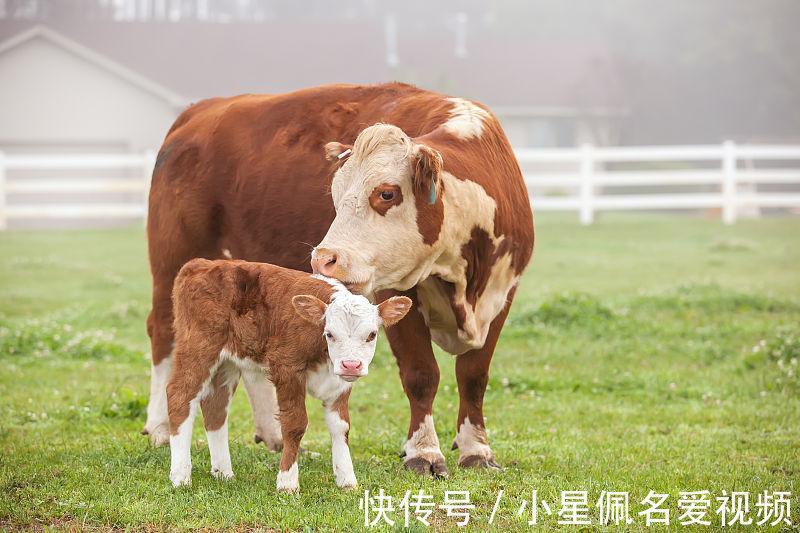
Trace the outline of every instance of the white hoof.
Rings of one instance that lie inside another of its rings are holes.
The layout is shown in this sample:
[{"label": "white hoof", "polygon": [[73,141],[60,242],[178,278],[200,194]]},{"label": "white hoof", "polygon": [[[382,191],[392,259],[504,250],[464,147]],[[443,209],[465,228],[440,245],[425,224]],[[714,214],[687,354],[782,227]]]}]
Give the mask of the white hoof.
[{"label": "white hoof", "polygon": [[177,488],[181,486],[191,486],[191,472],[186,472],[181,471],[177,472],[170,472],[170,479],[173,485],[173,487]]},{"label": "white hoof", "polygon": [[234,477],[234,473],[229,469],[223,469],[213,468],[211,472],[212,476],[217,479],[224,480],[232,479]]}]

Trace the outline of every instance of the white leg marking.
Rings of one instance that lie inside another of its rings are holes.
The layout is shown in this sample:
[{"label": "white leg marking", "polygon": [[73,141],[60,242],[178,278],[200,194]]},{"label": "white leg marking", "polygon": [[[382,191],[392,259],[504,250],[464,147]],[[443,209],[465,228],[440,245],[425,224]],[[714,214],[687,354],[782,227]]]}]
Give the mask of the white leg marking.
[{"label": "white leg marking", "polygon": [[298,471],[298,466],[296,460],[288,471],[279,471],[277,478],[277,489],[280,491],[286,491],[293,492],[299,490]]},{"label": "white leg marking", "polygon": [[172,354],[157,365],[151,364],[150,398],[147,410],[147,421],[144,429],[149,434],[151,443],[156,446],[166,445],[170,441],[169,426],[169,420],[167,408],[167,403],[166,388],[172,373]]},{"label": "white leg marking", "polygon": [[333,469],[337,484],[341,488],[353,488],[357,487],[357,481],[355,476],[349,448],[345,436],[349,428],[349,424],[341,418],[336,411],[329,411],[326,407],[325,416],[326,423],[331,437],[332,447],[332,457]]},{"label": "white leg marking", "polygon": [[459,450],[459,464],[464,459],[471,456],[479,456],[494,461],[494,456],[488,443],[488,439],[484,427],[476,426],[470,422],[469,417],[466,417],[458,430],[455,438],[455,442]]},{"label": "white leg marking", "polygon": [[435,429],[432,415],[425,415],[423,422],[406,443],[404,449],[406,456],[406,461],[416,457],[422,457],[432,463],[439,459],[444,461],[444,457],[440,450],[439,441]]},{"label": "white leg marking", "polygon": [[170,435],[169,439],[171,451],[171,458],[170,479],[174,487],[182,485],[189,485],[191,481],[191,445],[193,424],[199,405],[199,396],[190,401],[189,414],[185,421],[180,424],[176,435]]},{"label": "white leg marking", "polygon": [[280,424],[277,418],[279,410],[274,386],[267,378],[266,374],[262,371],[243,371],[242,376],[254,419],[256,437],[265,443],[270,451],[279,451],[282,447],[282,437]]},{"label": "white leg marking", "polygon": [[228,479],[234,476],[232,469],[229,448],[227,418],[220,429],[206,432],[211,461],[211,472],[214,477],[224,479]]}]

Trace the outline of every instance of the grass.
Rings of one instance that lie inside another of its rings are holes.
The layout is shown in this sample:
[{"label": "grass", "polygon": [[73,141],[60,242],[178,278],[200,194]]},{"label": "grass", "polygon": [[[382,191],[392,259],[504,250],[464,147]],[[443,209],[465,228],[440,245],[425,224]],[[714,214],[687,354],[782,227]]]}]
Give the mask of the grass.
[{"label": "grass", "polygon": [[[491,443],[504,471],[487,473],[458,469],[456,452],[450,451],[458,405],[452,357],[437,351],[443,378],[435,406],[436,426],[452,475],[446,480],[426,480],[403,470],[399,453],[407,430],[408,408],[388,346],[382,339],[369,377],[356,384],[351,401],[351,448],[360,490],[340,492],[331,473],[329,442],[318,401],[308,400],[310,427],[302,444],[316,453],[300,457],[300,495],[283,495],[274,491],[278,456],[252,442],[252,422],[244,393],[237,393],[231,410],[230,431],[235,480],[223,483],[212,478],[201,422],[195,425],[193,486],[175,491],[168,482],[169,449],[153,449],[138,432],[143,425],[149,384],[149,344],[143,326],[149,307],[149,283],[143,229],[0,233],[0,519],[0,529],[213,529],[350,530],[364,527],[359,502],[365,490],[392,495],[396,509],[406,490],[425,489],[437,505],[445,503],[446,491],[469,491],[474,508],[467,530],[485,530],[500,490],[504,491],[492,526],[498,530],[578,529],[557,523],[562,491],[587,491],[591,530],[650,531],[639,512],[649,491],[669,494],[670,530],[706,530],[719,528],[718,498],[735,490],[750,492],[750,530],[762,529],[755,504],[760,492],[791,491],[791,530],[800,523],[800,377],[800,219],[764,219],[725,227],[715,220],[671,216],[606,215],[593,227],[579,227],[570,216],[549,215],[537,217],[537,247],[496,352],[485,407]],[[631,525],[601,526],[596,503],[603,491],[629,492]],[[709,526],[680,526],[679,491],[710,491]],[[434,529],[456,530],[457,519],[437,508],[429,519]],[[540,504],[537,526],[528,526],[532,490],[555,512],[549,517]],[[402,529],[403,511],[387,513]],[[529,501],[521,517],[516,514],[524,499]],[[370,530],[396,529],[382,523]]]}]

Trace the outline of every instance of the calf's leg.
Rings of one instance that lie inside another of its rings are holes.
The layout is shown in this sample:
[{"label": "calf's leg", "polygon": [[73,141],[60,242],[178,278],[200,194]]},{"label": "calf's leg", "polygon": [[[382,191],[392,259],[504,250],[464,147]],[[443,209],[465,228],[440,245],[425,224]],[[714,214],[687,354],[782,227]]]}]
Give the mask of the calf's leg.
[{"label": "calf's leg", "polygon": [[332,457],[333,469],[338,487],[343,489],[355,488],[357,484],[349,449],[349,428],[350,424],[348,403],[350,392],[349,389],[329,405],[325,405],[325,420],[331,437],[332,447]]},{"label": "calf's leg", "polygon": [[405,457],[405,467],[421,474],[446,477],[448,472],[444,457],[441,451],[433,420],[432,409],[439,382],[439,369],[432,349],[430,333],[419,310],[416,289],[402,293],[385,291],[377,295],[377,300],[381,301],[393,295],[402,294],[412,299],[414,306],[403,319],[393,326],[386,329],[386,334],[398,365],[401,380],[410,405],[411,417],[407,440],[401,455]]},{"label": "calf's leg", "polygon": [[453,448],[459,450],[459,466],[466,468],[500,468],[489,445],[483,415],[483,400],[489,376],[489,367],[499,336],[508,313],[516,289],[512,289],[505,307],[492,322],[484,346],[457,356],[456,361],[456,375],[460,400],[456,435]]},{"label": "calf's leg", "polygon": [[211,460],[211,472],[214,477],[225,479],[232,478],[233,474],[229,449],[227,420],[229,404],[241,374],[234,364],[226,362],[218,368],[209,386],[207,393],[200,402],[207,438]]},{"label": "calf's leg", "polygon": [[275,382],[278,403],[280,410],[279,418],[280,422],[283,442],[283,447],[277,480],[277,489],[281,491],[294,492],[299,490],[298,467],[297,460],[300,442],[307,428],[308,420],[305,405],[305,380],[295,374]]}]

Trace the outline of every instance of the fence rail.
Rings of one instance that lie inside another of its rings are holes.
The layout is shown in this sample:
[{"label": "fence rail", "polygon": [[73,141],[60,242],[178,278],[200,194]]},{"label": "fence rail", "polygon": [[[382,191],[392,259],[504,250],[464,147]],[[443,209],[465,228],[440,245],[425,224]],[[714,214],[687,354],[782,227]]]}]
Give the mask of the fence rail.
[{"label": "fence rail", "polygon": [[[757,184],[800,185],[800,146],[786,145],[739,145],[725,141],[722,145],[650,147],[595,147],[587,145],[578,148],[558,149],[522,149],[515,151],[529,190],[534,191],[532,204],[535,211],[578,211],[581,224],[592,224],[597,210],[638,210],[720,208],[724,224],[734,223],[740,210],[745,207],[761,208],[766,207],[800,208],[800,190],[759,191]],[[689,185],[704,185],[716,190],[712,192],[658,191],[642,195],[638,189],[642,187],[674,187]],[[642,166],[656,166],[668,163],[677,168],[616,170],[614,164],[638,163]],[[636,193],[608,193],[603,187],[637,187]],[[567,195],[549,196],[547,191],[558,188]],[[770,168],[757,168],[759,162],[770,164]],[[791,163],[787,168],[773,168],[777,164]],[[562,166],[573,166],[563,171]]]},{"label": "fence rail", "polygon": [[[720,145],[651,147],[595,147],[587,145],[578,148],[558,149],[517,149],[516,154],[529,190],[533,192],[532,204],[535,211],[577,211],[582,224],[591,224],[597,212],[605,210],[640,210],[720,208],[725,224],[734,223],[741,208],[775,207],[800,208],[800,188],[782,191],[760,190],[758,185],[769,184],[770,188],[800,185],[800,146],[784,145],[739,145],[727,142]],[[136,154],[37,155],[13,155],[0,153],[0,229],[5,229],[8,220],[45,219],[146,218],[150,178],[156,157],[154,150]],[[40,196],[46,194],[77,194],[87,199],[79,203],[7,202],[9,195]],[[125,178],[56,177],[58,172],[93,171],[99,170],[119,171],[125,170],[134,176]],[[134,192],[135,200],[128,202],[91,202],[91,195]],[[644,194],[641,188],[685,188],[703,186],[711,191],[666,193],[660,190]],[[606,191],[610,188],[634,187],[636,191],[625,193]],[[21,177],[12,175],[15,171],[38,172],[35,176]],[[616,166],[632,163],[644,168],[621,170]],[[558,196],[548,195],[555,189],[562,194]],[[769,168],[758,168],[759,163],[766,163]],[[673,168],[662,168],[666,162]]]}]

